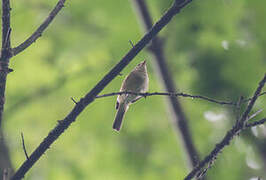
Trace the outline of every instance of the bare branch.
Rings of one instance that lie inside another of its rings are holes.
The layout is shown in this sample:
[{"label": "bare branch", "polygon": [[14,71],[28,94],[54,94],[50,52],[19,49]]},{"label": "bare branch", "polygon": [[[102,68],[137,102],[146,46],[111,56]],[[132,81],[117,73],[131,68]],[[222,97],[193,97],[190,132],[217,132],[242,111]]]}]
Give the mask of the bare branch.
[{"label": "bare branch", "polygon": [[22,132],[21,131],[21,136],[23,149],[25,155],[27,160],[29,159],[26,149],[24,141],[24,137]]},{"label": "bare branch", "polygon": [[246,124],[245,127],[245,128],[249,128],[260,125],[264,124],[266,122],[266,118],[263,118],[263,119],[250,123]]},{"label": "bare branch", "polygon": [[239,121],[228,131],[224,137],[220,142],[221,143],[216,144],[215,148],[213,149],[209,155],[208,155],[185,177],[185,180],[190,180],[194,177],[200,174],[202,174],[202,169],[207,165],[209,165],[208,169],[209,168],[210,168],[213,163],[216,159],[218,155],[225,147],[225,146],[229,145],[233,138],[244,129],[246,128],[246,125],[245,124],[248,118],[248,115],[253,107],[261,91],[265,84],[266,80],[266,74],[265,74],[263,79],[260,82],[254,94],[250,100],[250,101],[246,109],[242,115]]},{"label": "bare branch", "polygon": [[[245,126],[245,130],[246,129],[257,126],[264,124],[266,122],[266,118],[265,118],[263,119],[262,119],[258,121],[250,123]],[[215,161],[211,161],[206,168],[202,169],[197,175],[197,179],[199,179],[205,175],[207,173],[208,169],[210,169],[214,162]]]},{"label": "bare branch", "polygon": [[240,124],[241,122],[244,126],[244,124],[248,119],[248,115],[252,109],[256,101],[259,96],[261,91],[265,84],[266,80],[266,72],[264,75],[264,78],[261,80],[257,89],[250,101],[247,108],[246,109],[246,110],[242,116],[241,121],[240,119]]},{"label": "bare branch", "polygon": [[77,103],[73,97],[71,97],[71,99],[76,105]]},{"label": "bare branch", "polygon": [[248,120],[252,119],[260,113],[261,113],[263,109],[260,109],[254,113],[249,117],[248,117],[247,121],[250,121]]},{"label": "bare branch", "polygon": [[3,113],[5,101],[5,97],[6,79],[7,75],[9,72],[9,67],[8,69],[9,62],[10,56],[11,58],[10,47],[10,37],[11,33],[10,22],[10,1],[8,0],[2,0],[2,45],[0,57],[0,129],[2,123]]},{"label": "bare branch", "polygon": [[44,21],[32,35],[22,43],[18,46],[12,49],[12,55],[14,56],[18,54],[23,51],[36,41],[42,34],[49,25],[53,20],[55,17],[64,6],[64,4],[66,0],[59,0],[55,7],[54,8],[50,13],[46,19]]},{"label": "bare branch", "polygon": [[128,52],[116,66],[109,71],[103,79],[99,81],[91,91],[87,93],[85,97],[81,98],[81,100],[77,103],[69,114],[61,121],[57,125],[54,129],[52,129],[48,135],[34,151],[29,157],[29,159],[24,162],[17,171],[11,179],[12,180],[22,179],[29,170],[39,159],[48,149],[51,145],[76,119],[85,108],[87,106],[94,101],[95,97],[119,74],[133,59],[151,40],[156,35],[161,31],[180,10],[185,6],[179,7],[175,2],[161,18],[153,27],[149,32],[145,34],[143,38]]},{"label": "bare branch", "polygon": [[[131,94],[145,97],[152,96],[162,96],[179,97],[185,97],[195,99],[202,99],[210,102],[215,103],[222,105],[226,105],[237,106],[238,103],[237,102],[225,101],[221,101],[207,97],[199,95],[192,95],[184,93],[174,93],[162,92],[144,93],[126,92],[113,92],[115,93],[110,93],[96,96],[95,98],[100,98],[114,96],[124,94]],[[247,99],[242,101],[245,102],[249,101],[252,99],[250,98]],[[262,93],[258,95],[261,96],[266,94],[264,93]]]},{"label": "bare branch", "polygon": [[129,42],[132,48],[134,47],[134,44],[130,39]]},{"label": "bare branch", "polygon": [[[245,102],[251,101],[252,98],[249,98],[244,100],[242,101]],[[261,93],[260,92],[259,96],[262,96],[266,94],[266,91]]]}]

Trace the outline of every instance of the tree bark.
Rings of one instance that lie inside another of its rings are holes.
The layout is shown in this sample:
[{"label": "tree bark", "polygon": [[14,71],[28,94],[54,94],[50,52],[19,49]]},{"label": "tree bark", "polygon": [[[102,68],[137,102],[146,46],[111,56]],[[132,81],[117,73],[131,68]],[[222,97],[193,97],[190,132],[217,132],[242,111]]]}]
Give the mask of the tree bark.
[{"label": "tree bark", "polygon": [[9,154],[8,148],[5,141],[3,133],[3,132],[0,128],[0,180],[3,176],[4,169],[5,170],[7,170],[8,174],[8,175],[12,175],[14,171],[12,166],[11,161]]}]

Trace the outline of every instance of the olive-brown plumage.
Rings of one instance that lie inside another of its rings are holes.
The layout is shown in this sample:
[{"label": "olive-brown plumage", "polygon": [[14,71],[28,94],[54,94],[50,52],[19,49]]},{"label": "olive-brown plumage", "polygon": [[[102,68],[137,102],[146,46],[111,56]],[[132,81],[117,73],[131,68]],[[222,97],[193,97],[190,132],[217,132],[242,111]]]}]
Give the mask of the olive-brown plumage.
[{"label": "olive-brown plumage", "polygon": [[[126,77],[121,86],[120,91],[120,92],[124,92],[126,91],[128,92],[143,93],[147,92],[148,88],[149,80],[147,72],[146,61],[143,61],[134,68],[130,74]],[[118,131],[120,130],[123,119],[126,112],[127,111],[130,104],[137,99],[141,97],[133,94],[122,94],[117,97],[117,101],[116,106],[117,111],[114,123],[113,124],[113,129],[114,129]]]}]

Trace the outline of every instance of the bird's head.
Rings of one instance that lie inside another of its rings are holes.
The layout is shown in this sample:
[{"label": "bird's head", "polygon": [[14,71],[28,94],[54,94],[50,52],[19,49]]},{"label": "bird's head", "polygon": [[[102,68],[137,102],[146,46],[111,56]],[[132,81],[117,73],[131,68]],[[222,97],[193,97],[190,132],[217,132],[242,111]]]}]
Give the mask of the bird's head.
[{"label": "bird's head", "polygon": [[135,70],[140,71],[147,71],[146,62],[146,60],[143,61],[136,66],[135,69]]}]

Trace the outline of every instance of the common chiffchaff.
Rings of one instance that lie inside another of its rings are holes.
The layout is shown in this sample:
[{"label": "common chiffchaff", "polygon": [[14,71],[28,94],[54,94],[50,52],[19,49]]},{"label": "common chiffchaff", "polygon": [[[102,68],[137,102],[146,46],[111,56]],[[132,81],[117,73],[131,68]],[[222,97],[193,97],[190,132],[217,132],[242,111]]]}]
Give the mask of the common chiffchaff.
[{"label": "common chiffchaff", "polygon": [[[143,93],[147,92],[148,88],[149,81],[146,64],[146,61],[143,61],[134,68],[130,74],[126,77],[121,86],[120,91],[121,92],[128,92]],[[116,106],[117,111],[114,123],[113,124],[113,129],[119,131],[125,114],[128,109],[129,105],[138,99],[142,97],[137,95],[131,94],[122,94],[117,97],[117,101]]]}]

